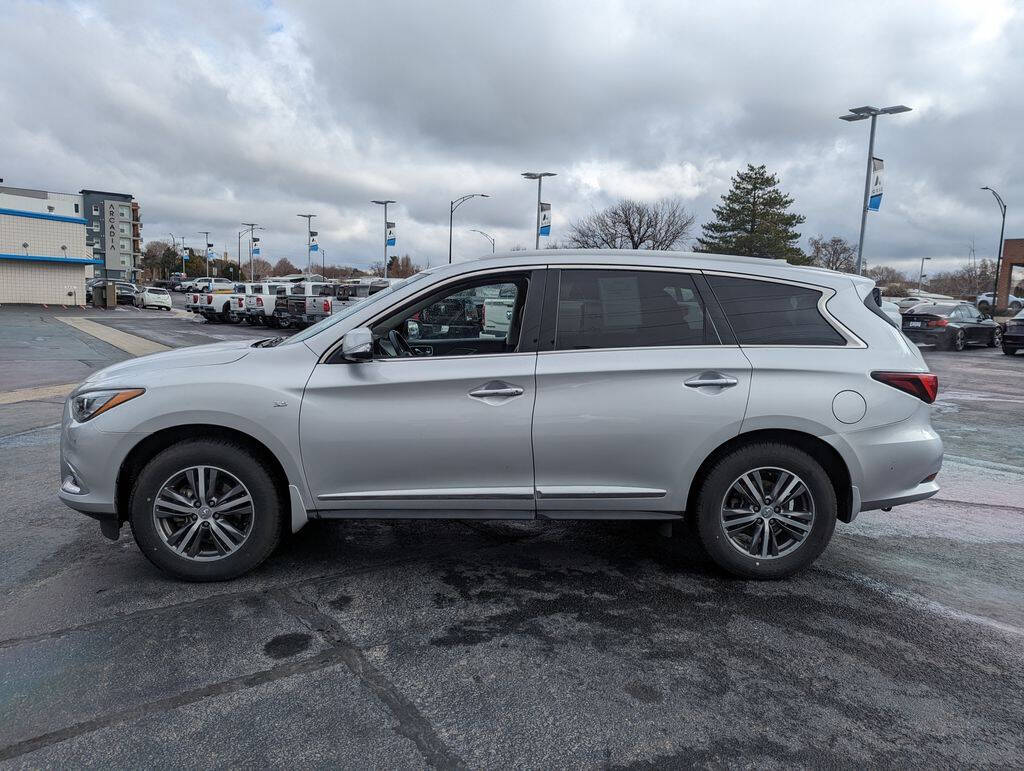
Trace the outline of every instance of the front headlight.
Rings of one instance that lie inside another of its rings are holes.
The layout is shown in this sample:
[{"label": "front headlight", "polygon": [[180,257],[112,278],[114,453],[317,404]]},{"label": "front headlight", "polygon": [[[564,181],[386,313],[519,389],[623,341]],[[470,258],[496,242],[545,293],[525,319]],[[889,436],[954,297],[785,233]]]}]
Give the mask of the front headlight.
[{"label": "front headlight", "polygon": [[86,392],[74,396],[71,401],[71,414],[76,422],[84,422],[116,406],[143,394],[146,389],[116,389]]}]

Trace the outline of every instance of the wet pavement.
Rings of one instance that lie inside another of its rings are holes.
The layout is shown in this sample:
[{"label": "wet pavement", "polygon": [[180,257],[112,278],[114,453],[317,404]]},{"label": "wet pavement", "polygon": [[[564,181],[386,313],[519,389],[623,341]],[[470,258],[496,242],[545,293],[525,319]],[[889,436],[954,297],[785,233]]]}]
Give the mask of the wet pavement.
[{"label": "wet pavement", "polygon": [[[665,539],[645,523],[363,522],[311,523],[255,573],[230,583],[192,586],[165,578],[141,556],[125,528],[119,543],[102,539],[94,522],[65,508],[55,497],[59,397],[0,406],[0,493],[4,502],[0,545],[0,763],[11,767],[240,765],[382,767],[953,766],[1021,766],[1024,761],[1024,413],[1024,353],[1011,359],[987,348],[962,353],[925,352],[941,383],[934,419],[948,450],[938,497],[839,525],[832,543],[813,568],[787,582],[747,583],[720,575],[683,538]],[[4,309],[0,316],[0,391],[68,381],[127,355],[35,312]],[[123,312],[98,321],[171,346],[261,334],[259,330]]]}]

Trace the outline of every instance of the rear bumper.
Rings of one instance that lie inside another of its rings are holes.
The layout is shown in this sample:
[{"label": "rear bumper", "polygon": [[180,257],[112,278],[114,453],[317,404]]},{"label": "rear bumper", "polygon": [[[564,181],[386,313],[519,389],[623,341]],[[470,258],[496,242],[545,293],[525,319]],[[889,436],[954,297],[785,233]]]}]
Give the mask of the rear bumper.
[{"label": "rear bumper", "polygon": [[925,344],[942,345],[948,338],[947,328],[926,329],[922,328],[908,328],[904,327],[902,331],[912,342]]}]

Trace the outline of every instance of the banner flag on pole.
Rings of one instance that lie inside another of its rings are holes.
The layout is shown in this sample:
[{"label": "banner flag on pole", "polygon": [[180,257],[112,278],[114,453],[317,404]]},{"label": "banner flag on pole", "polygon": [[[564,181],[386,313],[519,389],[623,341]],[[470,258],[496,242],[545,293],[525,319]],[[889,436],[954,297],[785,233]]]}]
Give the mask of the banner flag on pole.
[{"label": "banner flag on pole", "polygon": [[260,246],[257,242],[257,244],[253,244],[252,249],[252,255],[257,258],[261,253]]},{"label": "banner flag on pole", "polygon": [[189,255],[187,251],[188,250],[183,250],[182,253],[182,257],[183,261],[187,261],[189,259]]},{"label": "banner flag on pole", "polygon": [[386,222],[386,246],[396,246],[396,227],[394,222]]},{"label": "banner flag on pole", "polygon": [[310,252],[315,252],[319,251],[319,246],[317,242],[315,237],[313,237],[310,242],[309,249]]},{"label": "banner flag on pole", "polygon": [[216,259],[216,252],[214,248],[209,248],[207,251],[207,257],[210,259]]},{"label": "banner flag on pole", "polygon": [[884,163],[882,159],[878,158],[872,158],[872,179],[870,191],[868,210],[873,211],[879,211],[883,192],[883,173]]},{"label": "banner flag on pole", "polygon": [[551,220],[551,204],[542,202],[540,205],[540,218],[539,235],[544,236],[550,236]]}]

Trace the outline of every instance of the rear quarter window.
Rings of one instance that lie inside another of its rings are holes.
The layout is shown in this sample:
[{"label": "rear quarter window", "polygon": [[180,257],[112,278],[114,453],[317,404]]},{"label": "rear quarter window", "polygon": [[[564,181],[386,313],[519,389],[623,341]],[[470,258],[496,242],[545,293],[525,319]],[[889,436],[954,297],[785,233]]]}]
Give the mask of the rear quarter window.
[{"label": "rear quarter window", "polygon": [[848,341],[827,322],[818,309],[821,291],[791,284],[742,278],[708,275],[707,279],[734,331],[740,345],[786,345],[843,346]]}]

